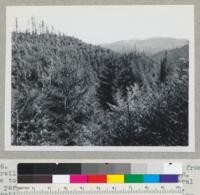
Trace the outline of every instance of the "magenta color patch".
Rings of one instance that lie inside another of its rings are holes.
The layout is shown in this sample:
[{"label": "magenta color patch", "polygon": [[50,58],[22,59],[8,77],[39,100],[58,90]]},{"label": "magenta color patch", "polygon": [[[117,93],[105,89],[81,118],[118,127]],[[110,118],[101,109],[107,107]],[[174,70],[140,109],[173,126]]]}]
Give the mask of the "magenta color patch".
[{"label": "magenta color patch", "polygon": [[87,183],[87,175],[70,175],[70,183]]}]

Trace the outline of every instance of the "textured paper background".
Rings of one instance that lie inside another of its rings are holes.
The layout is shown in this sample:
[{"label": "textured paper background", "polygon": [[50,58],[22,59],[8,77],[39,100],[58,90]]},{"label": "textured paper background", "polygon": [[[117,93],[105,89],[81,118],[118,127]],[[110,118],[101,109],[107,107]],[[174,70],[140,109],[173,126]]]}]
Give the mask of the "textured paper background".
[{"label": "textured paper background", "polygon": [[[200,157],[200,134],[199,130],[200,124],[200,119],[199,115],[200,107],[200,102],[197,100],[200,99],[200,91],[199,87],[200,81],[200,66],[199,68],[200,55],[198,55],[198,51],[200,51],[200,2],[197,0],[145,0],[95,0],[87,0],[83,1],[79,0],[0,0],[0,95],[0,158],[8,159],[21,158],[38,159],[36,158],[51,159],[49,158],[58,159],[121,159],[129,159],[168,158],[183,158],[194,159]],[[5,98],[4,94],[5,88],[5,49],[6,43],[5,39],[6,35],[6,16],[5,18],[6,12],[5,11],[7,5],[46,5],[138,5],[136,4],[153,5],[163,5],[167,4],[172,5],[195,5],[195,140],[195,152],[187,153],[176,153],[158,152],[154,153],[142,152],[128,152],[130,151],[122,152],[68,152],[18,152],[14,152],[4,151],[5,142],[4,137],[4,124]]]}]

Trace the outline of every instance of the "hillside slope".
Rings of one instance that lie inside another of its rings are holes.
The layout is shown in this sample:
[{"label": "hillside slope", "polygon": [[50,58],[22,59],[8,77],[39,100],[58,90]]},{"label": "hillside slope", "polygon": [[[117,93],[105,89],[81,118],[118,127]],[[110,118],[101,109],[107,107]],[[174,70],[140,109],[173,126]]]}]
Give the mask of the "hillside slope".
[{"label": "hillside slope", "polygon": [[[187,62],[189,59],[189,45],[185,45],[185,46],[178,48],[177,48],[170,50],[167,51],[167,56],[169,61],[175,63],[181,60],[184,60],[184,58]],[[154,59],[154,61],[161,62],[159,61],[163,58],[165,51],[160,51],[162,52],[159,52],[151,56],[152,59]]]},{"label": "hillside slope", "polygon": [[175,68],[173,74],[167,70],[168,60],[164,58],[159,62],[155,62],[154,58],[143,53],[137,52],[124,53],[120,54],[111,50],[85,43],[75,38],[67,36],[45,33],[46,34],[12,32],[12,113],[11,125],[12,137],[12,145],[29,145],[46,146],[50,145],[61,146],[149,146],[168,145],[178,146],[188,144],[187,134],[188,128],[188,104],[187,100],[188,88],[188,67],[186,62],[184,72],[179,68],[179,64],[174,64]]},{"label": "hillside slope", "polygon": [[133,52],[136,50],[140,52],[143,52],[149,55],[152,55],[159,52],[163,50],[170,50],[172,49],[181,47],[189,43],[188,42],[188,41],[184,39],[165,38],[150,38],[152,39],[138,40],[131,40],[115,42],[114,43],[102,44],[101,46],[105,48],[110,49],[117,52],[124,53],[128,53]]}]

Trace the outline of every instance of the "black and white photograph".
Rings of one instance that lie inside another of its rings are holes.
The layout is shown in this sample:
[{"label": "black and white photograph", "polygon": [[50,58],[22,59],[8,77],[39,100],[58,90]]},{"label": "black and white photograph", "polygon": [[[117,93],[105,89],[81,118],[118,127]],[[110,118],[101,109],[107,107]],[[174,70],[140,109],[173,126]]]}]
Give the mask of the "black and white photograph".
[{"label": "black and white photograph", "polygon": [[41,148],[46,147],[48,151],[52,148],[92,150],[99,149],[104,150],[122,150],[139,151],[141,147],[150,152],[152,147],[156,152],[160,148],[164,151],[175,151],[190,148],[194,143],[194,15],[193,6],[187,5],[129,5],[113,6],[8,6],[6,16],[6,89],[5,141],[7,146],[19,148],[34,147]]}]

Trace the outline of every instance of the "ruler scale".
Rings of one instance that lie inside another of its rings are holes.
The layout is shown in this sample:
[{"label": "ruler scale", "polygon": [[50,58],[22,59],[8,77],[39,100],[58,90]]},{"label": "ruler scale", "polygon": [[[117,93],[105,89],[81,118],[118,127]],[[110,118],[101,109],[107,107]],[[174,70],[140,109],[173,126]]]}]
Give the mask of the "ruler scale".
[{"label": "ruler scale", "polygon": [[182,185],[180,184],[166,184],[162,185],[158,184],[148,184],[150,185],[142,184],[129,185],[127,184],[117,184],[113,185],[107,184],[102,184],[98,185],[94,184],[78,185],[79,184],[73,185],[43,185],[37,184],[39,185],[33,185],[35,184],[30,185],[26,184],[28,185],[23,185],[18,187],[17,195],[46,195],[44,194],[53,195],[75,195],[73,194],[82,195],[119,195],[123,194],[127,195],[131,194],[144,195],[160,195],[158,194],[167,195],[181,195],[183,190],[182,189]]}]

